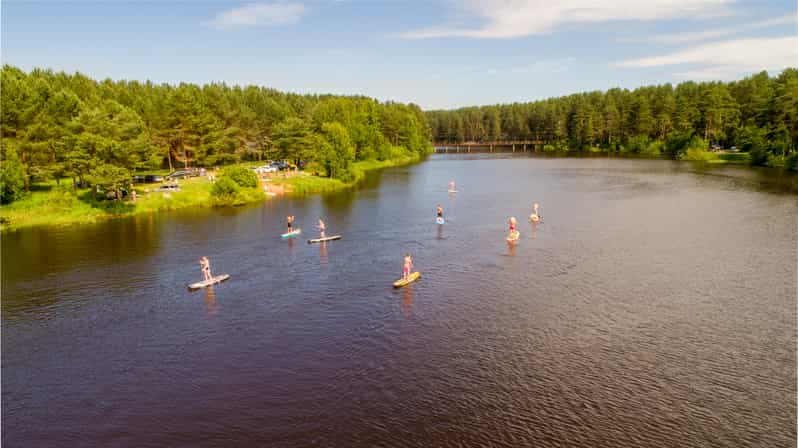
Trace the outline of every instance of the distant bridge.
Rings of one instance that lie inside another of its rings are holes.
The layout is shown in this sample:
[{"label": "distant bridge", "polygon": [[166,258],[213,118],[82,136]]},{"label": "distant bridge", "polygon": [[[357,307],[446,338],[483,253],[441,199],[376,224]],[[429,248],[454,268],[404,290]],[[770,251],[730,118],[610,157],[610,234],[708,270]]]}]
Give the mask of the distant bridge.
[{"label": "distant bridge", "polygon": [[544,144],[543,140],[518,140],[514,141],[500,141],[478,142],[446,143],[433,143],[435,151],[439,153],[460,152],[517,152],[534,151]]}]

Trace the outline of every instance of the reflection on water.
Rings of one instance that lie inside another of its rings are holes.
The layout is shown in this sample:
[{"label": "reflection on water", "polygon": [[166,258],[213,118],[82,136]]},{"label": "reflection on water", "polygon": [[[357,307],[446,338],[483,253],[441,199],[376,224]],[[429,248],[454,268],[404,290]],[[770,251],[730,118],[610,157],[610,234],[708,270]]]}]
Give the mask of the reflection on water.
[{"label": "reflection on water", "polygon": [[402,289],[402,311],[405,317],[408,318],[412,317],[413,297],[413,291],[414,285],[411,285]]},{"label": "reflection on water", "polygon": [[207,313],[208,316],[215,316],[218,310],[217,309],[216,296],[213,285],[205,288],[205,301]]},{"label": "reflection on water", "polygon": [[[31,229],[2,235],[2,442],[11,446],[619,446],[796,446],[796,208],[794,179],[779,172],[731,167],[707,169],[684,163],[650,160],[528,158],[435,156],[427,163],[370,174],[359,189],[319,196],[281,198],[251,207],[179,211],[61,229]],[[288,213],[309,232],[320,215],[341,240],[313,246],[301,238],[280,239]],[[208,254],[214,273],[230,273],[231,280],[192,294],[184,288],[199,275],[195,260]],[[532,201],[545,207],[546,223],[522,225],[522,240],[507,245],[506,216],[528,216]],[[408,251],[424,278],[400,291],[391,288]],[[433,228],[431,212],[437,203],[445,204],[446,224]],[[460,193],[448,195],[444,188],[454,178]]]},{"label": "reflection on water", "polygon": [[323,266],[327,265],[328,260],[327,259],[327,242],[322,242],[320,243],[319,244],[319,256],[320,264]]},{"label": "reflection on water", "polygon": [[507,245],[508,249],[507,255],[513,257],[515,256],[516,249],[517,243],[518,245],[518,240],[514,241],[507,241]]}]

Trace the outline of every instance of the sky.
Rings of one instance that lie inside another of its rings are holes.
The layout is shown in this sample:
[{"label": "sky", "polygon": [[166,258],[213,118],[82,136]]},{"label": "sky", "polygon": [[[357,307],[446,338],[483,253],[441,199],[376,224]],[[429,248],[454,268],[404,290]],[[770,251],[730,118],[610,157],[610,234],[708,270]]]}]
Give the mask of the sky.
[{"label": "sky", "polygon": [[39,1],[5,0],[0,5],[0,61],[25,69],[48,68],[59,71],[80,72],[97,79],[150,80],[157,83],[197,83],[224,82],[230,85],[257,85],[298,93],[359,94],[386,100],[416,103],[425,109],[445,109],[465,106],[532,101],[571,93],[686,81],[732,80],[765,70],[775,74],[787,67],[798,67],[798,26],[795,0],[426,0],[295,0],[228,2],[217,0],[167,0]]}]

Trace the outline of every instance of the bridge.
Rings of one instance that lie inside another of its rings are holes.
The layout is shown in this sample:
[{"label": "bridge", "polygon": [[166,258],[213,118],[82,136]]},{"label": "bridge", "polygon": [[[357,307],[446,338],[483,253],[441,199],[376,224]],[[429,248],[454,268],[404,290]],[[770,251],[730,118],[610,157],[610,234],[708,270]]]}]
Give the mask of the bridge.
[{"label": "bridge", "polygon": [[516,140],[514,141],[498,141],[476,142],[446,143],[433,143],[435,151],[439,153],[462,152],[521,152],[540,150],[545,141],[539,140]]}]

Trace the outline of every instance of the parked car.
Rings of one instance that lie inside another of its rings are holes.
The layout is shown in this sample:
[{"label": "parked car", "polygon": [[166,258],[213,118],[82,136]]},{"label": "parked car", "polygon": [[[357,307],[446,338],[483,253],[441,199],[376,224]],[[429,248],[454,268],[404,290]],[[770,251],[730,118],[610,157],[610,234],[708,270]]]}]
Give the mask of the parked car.
[{"label": "parked car", "polygon": [[258,174],[275,172],[279,169],[277,167],[270,165],[264,165],[252,169]]},{"label": "parked car", "polygon": [[175,184],[165,184],[161,186],[153,190],[153,191],[158,192],[175,192],[180,191],[180,189],[179,185]]},{"label": "parked car", "polygon": [[270,165],[274,167],[278,170],[282,171],[290,168],[290,165],[288,163],[280,161],[281,162],[274,162]]},{"label": "parked car", "polygon": [[730,152],[738,152],[739,150],[736,146],[732,146],[730,149]]},{"label": "parked car", "polygon": [[132,182],[135,183],[144,183],[145,181],[145,177],[147,176],[141,175],[135,175],[133,176],[132,177]]},{"label": "parked car", "polygon": [[168,180],[183,179],[200,175],[198,174],[194,174],[194,170],[188,170],[181,170],[175,171],[164,177]]},{"label": "parked car", "polygon": [[163,182],[163,176],[159,175],[145,175],[144,178],[144,183],[158,183]]}]

